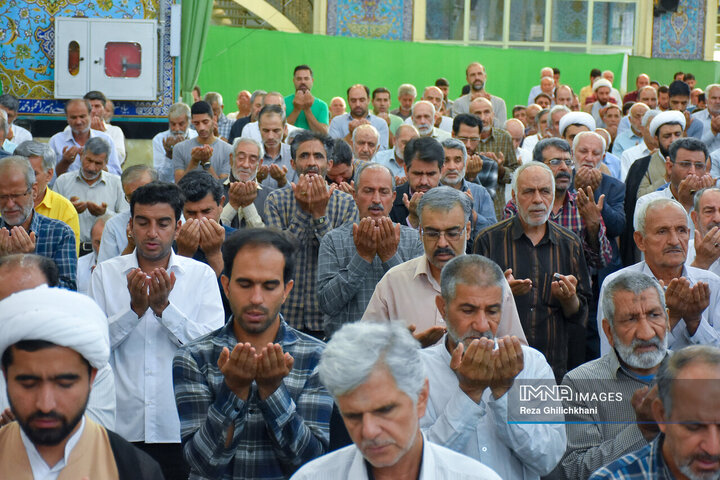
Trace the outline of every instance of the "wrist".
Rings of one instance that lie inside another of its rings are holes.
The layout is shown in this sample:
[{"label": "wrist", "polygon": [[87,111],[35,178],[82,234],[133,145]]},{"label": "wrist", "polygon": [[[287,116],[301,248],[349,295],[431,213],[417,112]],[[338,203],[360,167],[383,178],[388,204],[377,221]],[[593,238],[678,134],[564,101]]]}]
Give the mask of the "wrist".
[{"label": "wrist", "polygon": [[483,393],[488,386],[477,387],[475,386],[471,386],[460,384],[460,389],[475,403],[479,404],[482,398]]},{"label": "wrist", "polygon": [[153,305],[150,307],[152,310],[154,315],[158,318],[162,318],[162,314],[165,309],[169,306],[169,301],[166,300],[164,304],[160,306]]}]

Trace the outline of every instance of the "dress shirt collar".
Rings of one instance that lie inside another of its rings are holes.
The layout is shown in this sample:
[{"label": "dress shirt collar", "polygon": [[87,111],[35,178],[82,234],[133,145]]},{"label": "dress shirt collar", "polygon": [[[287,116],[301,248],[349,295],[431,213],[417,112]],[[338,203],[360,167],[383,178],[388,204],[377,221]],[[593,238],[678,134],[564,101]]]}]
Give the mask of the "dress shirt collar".
[{"label": "dress shirt collar", "polygon": [[[40,225],[40,220],[38,215],[33,208],[31,215],[32,215],[32,218],[28,232],[28,233],[33,232],[38,232]],[[9,230],[13,227],[7,224],[1,216],[0,219],[0,228],[4,227]]]},{"label": "dress shirt collar", "polygon": [[42,201],[40,202],[39,206],[43,206],[49,210],[53,209],[52,208],[53,202],[56,198],[57,194],[52,191],[49,186],[47,188],[46,186],[46,191]]},{"label": "dress shirt collar", "polygon": [[[687,278],[690,281],[691,285],[694,285],[695,281],[693,277],[687,268],[686,264],[683,263],[682,271],[680,276]],[[645,274],[657,279],[652,271],[644,260],[639,264],[641,264],[640,271]]]},{"label": "dress shirt collar", "polygon": [[424,255],[416,259],[416,266],[414,276],[413,278],[416,279],[421,276],[425,276],[428,280],[433,288],[438,292],[441,292],[440,286],[433,276],[430,268],[430,264],[427,258],[426,253]]},{"label": "dress shirt collar", "polygon": [[[511,229],[512,238],[517,241],[523,236],[525,235],[525,232],[519,216],[519,207],[518,209],[518,214],[513,216],[512,224]],[[554,231],[551,227],[551,221],[548,219],[545,224],[546,224],[546,229],[544,234],[542,238],[536,246],[540,245],[546,241],[549,241],[554,244],[557,244],[557,240],[556,235]]]},{"label": "dress shirt collar", "polygon": [[[80,439],[84,431],[85,423],[85,418],[83,415],[79,428],[68,440],[65,446],[63,459],[53,466],[49,466],[42,457],[35,446],[22,429],[20,429],[21,439],[23,443],[34,474],[39,473],[42,478],[51,472],[60,472],[67,464],[70,454]],[[47,470],[44,474],[40,471],[36,471],[36,469]]]},{"label": "dress shirt collar", "polygon": [[[182,260],[179,260],[173,249],[171,248],[169,261],[166,271],[174,271],[181,274],[185,273],[185,269],[182,264]],[[125,259],[125,267],[123,272],[126,276],[132,269],[139,268],[139,264],[137,260],[137,246],[133,252],[133,253],[120,257]]]},{"label": "dress shirt collar", "polygon": [[481,138],[481,143],[485,143],[490,141],[494,139],[496,135],[496,130],[497,130],[494,126],[491,130],[490,135],[486,138],[485,139]]}]

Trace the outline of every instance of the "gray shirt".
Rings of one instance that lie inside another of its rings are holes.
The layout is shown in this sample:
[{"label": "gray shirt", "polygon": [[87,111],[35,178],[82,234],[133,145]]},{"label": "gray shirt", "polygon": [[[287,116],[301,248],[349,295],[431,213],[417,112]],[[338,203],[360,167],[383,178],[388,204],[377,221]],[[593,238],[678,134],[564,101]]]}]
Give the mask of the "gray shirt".
[{"label": "gray shirt", "polygon": [[[214,150],[210,159],[210,163],[218,176],[229,175],[230,171],[230,156],[232,153],[232,146],[218,138],[214,143],[210,145]],[[191,157],[191,152],[193,148],[202,146],[196,137],[181,142],[174,146],[173,151],[173,165],[175,171],[180,170],[184,171],[190,163]],[[199,165],[198,168],[203,168]]]}]

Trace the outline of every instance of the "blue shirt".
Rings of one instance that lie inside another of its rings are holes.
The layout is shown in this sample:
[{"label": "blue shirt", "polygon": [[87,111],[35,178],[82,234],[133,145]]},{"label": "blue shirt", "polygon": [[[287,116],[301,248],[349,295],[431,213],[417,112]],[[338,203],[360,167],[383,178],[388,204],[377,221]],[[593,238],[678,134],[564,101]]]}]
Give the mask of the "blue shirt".
[{"label": "blue shirt", "polygon": [[675,480],[669,471],[662,455],[662,443],[665,435],[661,434],[649,444],[641,449],[621,457],[608,465],[597,470],[588,480],[644,480],[648,479],[657,480]]},{"label": "blue shirt", "polygon": [[[333,138],[344,138],[350,133],[349,128],[349,124],[353,119],[349,113],[334,117],[330,123],[328,134]],[[389,129],[387,123],[382,119],[372,114],[368,114],[366,118],[378,131],[380,138],[379,145],[381,150],[387,149],[389,144]]]}]

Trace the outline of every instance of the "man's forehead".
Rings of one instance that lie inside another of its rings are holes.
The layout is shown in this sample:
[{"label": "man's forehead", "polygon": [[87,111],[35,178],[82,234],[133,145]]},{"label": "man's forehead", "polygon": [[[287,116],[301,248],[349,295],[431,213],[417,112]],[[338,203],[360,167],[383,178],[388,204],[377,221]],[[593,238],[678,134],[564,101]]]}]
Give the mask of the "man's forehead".
[{"label": "man's forehead", "polygon": [[150,219],[160,219],[168,217],[174,217],[174,210],[169,203],[161,202],[160,203],[148,204],[135,204],[133,217],[141,216]]},{"label": "man's forehead", "polygon": [[675,124],[663,124],[658,127],[657,131],[657,135],[680,134],[681,134],[683,130],[681,125]]},{"label": "man's forehead", "polygon": [[711,206],[716,207],[720,206],[720,191],[714,190],[708,190],[702,194],[699,204],[701,211],[705,207]]},{"label": "man's forehead", "polygon": [[351,98],[367,98],[367,94],[363,87],[353,87],[348,93],[348,97]]},{"label": "man's forehead", "polygon": [[458,157],[462,158],[463,154],[461,149],[453,148],[446,148],[444,149],[445,153],[445,158],[453,158],[453,159]]},{"label": "man's forehead", "polygon": [[306,152],[322,152],[325,156],[326,152],[324,145],[319,140],[313,139],[301,143],[297,148],[297,153]]},{"label": "man's forehead", "polygon": [[235,153],[243,153],[251,155],[259,156],[259,150],[258,146],[252,143],[248,142],[243,142],[238,144],[235,150]]},{"label": "man's forehead", "polygon": [[430,161],[425,161],[419,158],[416,158],[412,160],[409,170],[412,173],[417,172],[421,173],[426,172],[435,172],[440,170],[438,162]]},{"label": "man's forehead", "polygon": [[663,228],[669,228],[688,227],[687,215],[684,210],[680,212],[680,208],[673,204],[665,204],[667,205],[656,206],[652,206],[647,209],[645,220],[646,227],[651,226],[656,229]]},{"label": "man's forehead", "polygon": [[542,154],[544,160],[548,160],[554,158],[570,158],[571,154],[570,152],[565,151],[553,146],[549,146],[543,149]]},{"label": "man's forehead", "polygon": [[[479,306],[498,305],[502,305],[503,291],[502,287],[495,285],[484,285],[464,283],[461,281],[456,283],[455,290],[455,296],[453,302],[457,304],[467,304]],[[478,279],[478,283],[482,283],[485,279]]]},{"label": "man's forehead", "polygon": [[99,154],[95,154],[87,150],[86,149],[83,153],[83,158],[86,158],[93,161],[100,162],[106,162],[107,160],[107,154],[103,153]]},{"label": "man's forehead", "polygon": [[525,187],[536,187],[538,188],[551,185],[553,176],[552,172],[548,172],[544,167],[536,166],[531,166],[521,172],[517,179],[517,183]]},{"label": "man's forehead", "polygon": [[640,308],[643,303],[646,308],[663,307],[660,303],[660,298],[658,292],[655,288],[649,287],[637,293],[630,290],[621,290],[616,293],[613,298],[613,302],[616,307],[616,311],[635,310]]},{"label": "man's forehead", "polygon": [[450,210],[436,209],[425,207],[422,212],[422,218],[421,225],[423,228],[441,230],[449,228],[458,227],[462,228],[464,220],[464,212],[462,206],[459,204],[455,204]]},{"label": "man's forehead", "polygon": [[356,136],[356,140],[360,140],[361,139],[365,141],[369,141],[370,140],[374,142],[375,142],[379,141],[376,135],[373,131],[368,128],[364,128],[366,129],[361,129],[357,132]]}]

